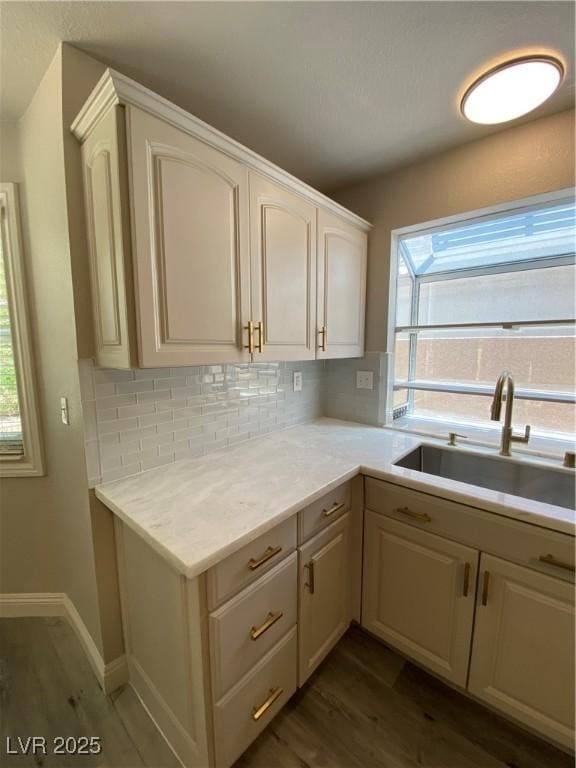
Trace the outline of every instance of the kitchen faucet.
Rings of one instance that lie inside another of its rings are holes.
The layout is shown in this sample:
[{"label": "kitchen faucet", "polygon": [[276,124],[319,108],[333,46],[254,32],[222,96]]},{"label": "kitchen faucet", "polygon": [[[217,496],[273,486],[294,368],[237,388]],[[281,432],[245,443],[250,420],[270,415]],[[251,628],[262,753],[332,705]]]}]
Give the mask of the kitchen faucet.
[{"label": "kitchen faucet", "polygon": [[511,456],[511,442],[528,443],[530,435],[530,425],[525,426],[525,436],[516,436],[513,434],[512,419],[512,414],[514,399],[514,382],[512,376],[508,370],[504,370],[500,375],[497,381],[491,408],[491,420],[496,421],[500,421],[502,401],[506,400],[504,424],[502,428],[501,438],[500,455],[507,456]]}]

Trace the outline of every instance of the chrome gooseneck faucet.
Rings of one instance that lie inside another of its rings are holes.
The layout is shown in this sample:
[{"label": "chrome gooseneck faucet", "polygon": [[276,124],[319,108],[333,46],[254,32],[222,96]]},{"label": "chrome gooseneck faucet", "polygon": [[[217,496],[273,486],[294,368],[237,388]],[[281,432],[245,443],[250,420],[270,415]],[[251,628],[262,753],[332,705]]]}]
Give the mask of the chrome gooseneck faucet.
[{"label": "chrome gooseneck faucet", "polygon": [[505,399],[505,413],[504,424],[502,428],[501,439],[500,455],[507,456],[511,456],[511,442],[528,443],[530,435],[530,425],[525,426],[525,436],[516,436],[513,434],[512,419],[512,414],[514,399],[514,382],[512,376],[509,371],[504,370],[500,375],[497,381],[491,408],[491,420],[500,422],[502,402]]}]

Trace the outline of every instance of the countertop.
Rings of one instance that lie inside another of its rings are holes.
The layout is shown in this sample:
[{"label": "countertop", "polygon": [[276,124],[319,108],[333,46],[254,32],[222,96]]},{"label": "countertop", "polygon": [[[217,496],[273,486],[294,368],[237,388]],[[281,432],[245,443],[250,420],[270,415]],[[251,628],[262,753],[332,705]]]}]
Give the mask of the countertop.
[{"label": "countertop", "polygon": [[127,478],[98,486],[95,490],[97,497],[125,523],[145,539],[180,572],[190,578],[198,575],[335,487],[361,473],[441,496],[495,513],[571,535],[575,534],[575,511],[393,466],[393,462],[423,442],[442,444],[437,441],[386,429],[324,418],[251,440],[231,449],[221,450],[196,459],[183,460]]}]

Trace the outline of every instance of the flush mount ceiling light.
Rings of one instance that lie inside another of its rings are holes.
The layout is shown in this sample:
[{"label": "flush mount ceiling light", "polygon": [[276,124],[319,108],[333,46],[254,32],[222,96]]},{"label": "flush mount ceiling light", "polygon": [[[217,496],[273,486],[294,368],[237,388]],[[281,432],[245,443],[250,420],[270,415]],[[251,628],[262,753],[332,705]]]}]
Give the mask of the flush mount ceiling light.
[{"label": "flush mount ceiling light", "polygon": [[549,56],[530,56],[510,60],[489,71],[476,80],[467,90],[462,99],[461,108],[463,115],[472,122],[484,124],[495,124],[511,120],[528,113],[546,101],[558,87],[564,75],[564,69],[559,60]]}]

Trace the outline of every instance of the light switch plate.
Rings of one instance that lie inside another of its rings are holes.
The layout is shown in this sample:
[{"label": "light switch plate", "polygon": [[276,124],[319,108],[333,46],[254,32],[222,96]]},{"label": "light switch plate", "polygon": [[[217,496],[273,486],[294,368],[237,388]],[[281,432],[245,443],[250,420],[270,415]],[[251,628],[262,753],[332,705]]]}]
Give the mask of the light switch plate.
[{"label": "light switch plate", "polygon": [[361,389],[367,389],[372,390],[374,385],[373,379],[374,375],[372,371],[357,371],[356,376],[356,388]]},{"label": "light switch plate", "polygon": [[69,425],[70,421],[69,420],[69,415],[68,400],[65,396],[60,398],[60,403],[61,419],[63,424]]},{"label": "light switch plate", "polygon": [[296,370],[293,374],[293,388],[295,392],[298,391],[302,391],[302,373]]}]

